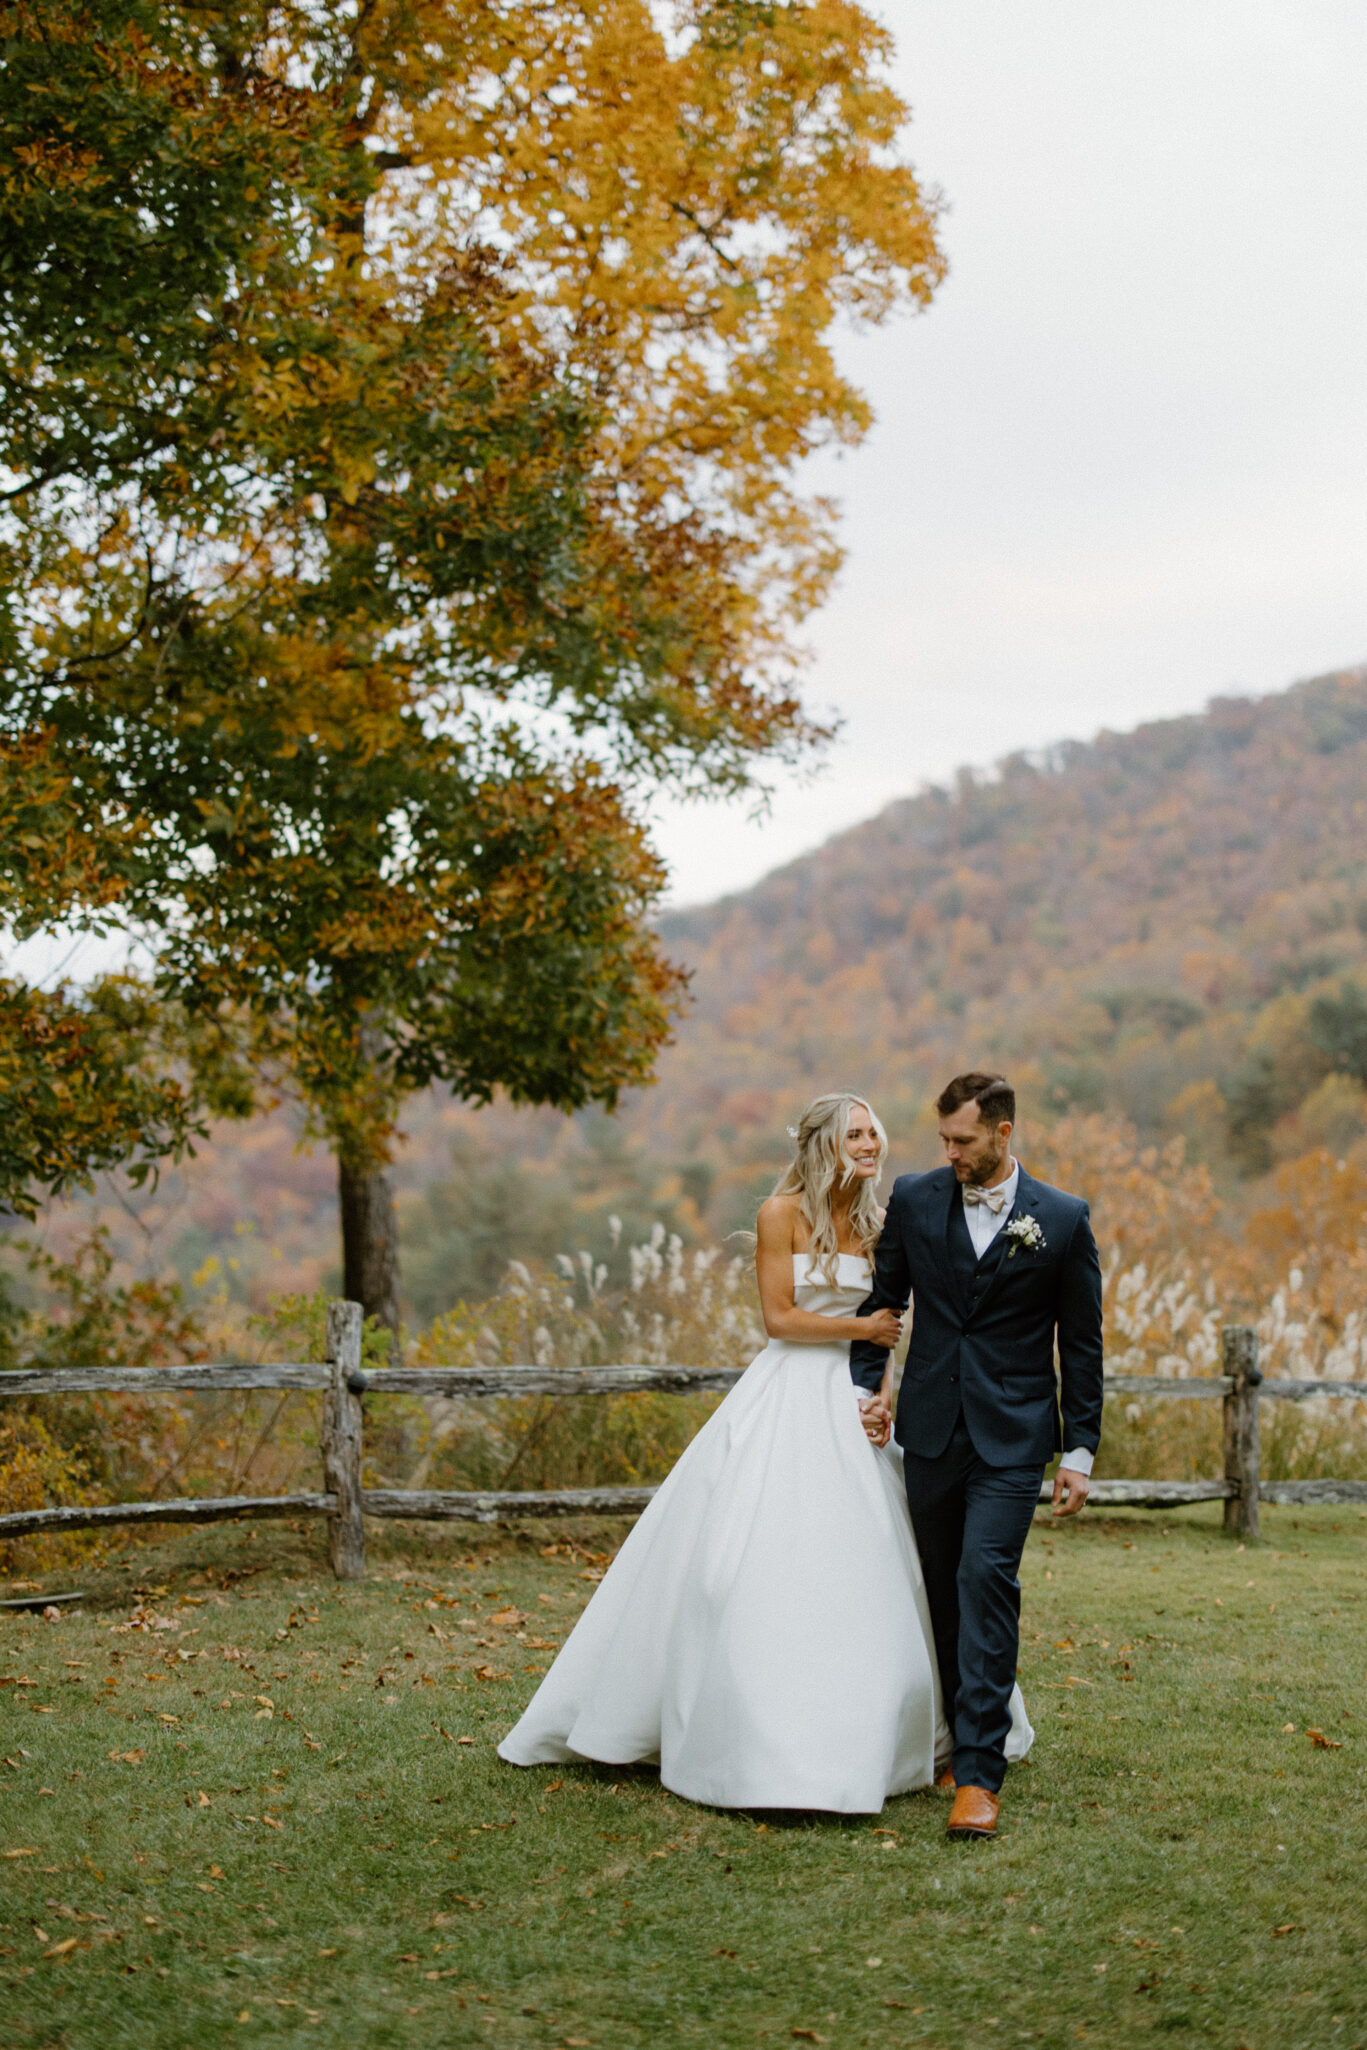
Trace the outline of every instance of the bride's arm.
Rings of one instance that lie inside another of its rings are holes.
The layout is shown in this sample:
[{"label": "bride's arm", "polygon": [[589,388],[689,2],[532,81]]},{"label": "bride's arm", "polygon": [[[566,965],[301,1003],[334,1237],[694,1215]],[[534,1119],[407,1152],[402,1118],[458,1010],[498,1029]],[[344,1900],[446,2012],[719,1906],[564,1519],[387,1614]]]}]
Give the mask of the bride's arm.
[{"label": "bride's arm", "polygon": [[828,1344],[867,1339],[879,1346],[894,1347],[900,1336],[900,1319],[890,1310],[881,1310],[867,1318],[821,1316],[796,1306],[793,1264],[796,1204],[780,1196],[765,1203],[758,1214],[756,1267],[764,1326],[771,1339]]}]

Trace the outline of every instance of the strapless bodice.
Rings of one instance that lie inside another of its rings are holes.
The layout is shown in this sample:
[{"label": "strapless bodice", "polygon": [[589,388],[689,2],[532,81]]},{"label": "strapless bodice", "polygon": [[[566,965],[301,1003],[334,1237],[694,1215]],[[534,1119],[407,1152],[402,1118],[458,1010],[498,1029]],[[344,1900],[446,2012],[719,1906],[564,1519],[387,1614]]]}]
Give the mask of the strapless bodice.
[{"label": "strapless bodice", "polygon": [[794,1295],[797,1306],[812,1314],[828,1316],[847,1316],[853,1313],[869,1293],[871,1282],[871,1267],[867,1258],[846,1253],[838,1254],[837,1283],[828,1283],[819,1272],[813,1269],[809,1252],[793,1253],[794,1271]]}]

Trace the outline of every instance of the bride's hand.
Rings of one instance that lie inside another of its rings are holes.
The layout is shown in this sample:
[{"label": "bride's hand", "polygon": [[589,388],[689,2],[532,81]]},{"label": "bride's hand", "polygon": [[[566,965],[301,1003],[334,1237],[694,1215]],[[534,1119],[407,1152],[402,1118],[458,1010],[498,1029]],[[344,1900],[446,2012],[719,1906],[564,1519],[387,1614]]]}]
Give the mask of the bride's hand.
[{"label": "bride's hand", "polygon": [[876,1311],[868,1317],[859,1320],[866,1328],[861,1334],[868,1342],[881,1347],[892,1348],[899,1342],[902,1331],[902,1319],[891,1309],[884,1308]]},{"label": "bride's hand", "polygon": [[887,1405],[880,1396],[867,1403],[861,1405],[861,1420],[866,1436],[875,1447],[881,1447],[886,1444],[891,1432],[891,1417]]}]

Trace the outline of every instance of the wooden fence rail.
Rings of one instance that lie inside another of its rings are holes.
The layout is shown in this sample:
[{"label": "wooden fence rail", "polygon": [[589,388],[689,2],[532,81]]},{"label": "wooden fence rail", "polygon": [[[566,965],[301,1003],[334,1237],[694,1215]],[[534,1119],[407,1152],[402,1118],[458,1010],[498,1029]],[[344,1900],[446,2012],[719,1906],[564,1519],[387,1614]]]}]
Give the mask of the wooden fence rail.
[{"label": "wooden fence rail", "polygon": [[[149,1369],[88,1368],[0,1372],[0,1397],[72,1394],[300,1390],[324,1396],[320,1438],[325,1490],[285,1496],[194,1498],[45,1509],[0,1515],[0,1540],[22,1534],[169,1522],[190,1523],[247,1518],[327,1517],[330,1562],[338,1579],[362,1578],[365,1570],[364,1517],[446,1520],[489,1524],[512,1518],[640,1513],[655,1492],[651,1487],[523,1491],[390,1490],[362,1485],[363,1396],[389,1392],[463,1399],[727,1390],[743,1370],[640,1365],[563,1369],[522,1365],[466,1369],[362,1369],[362,1308],[339,1300],[328,1305],[326,1363],[184,1365]],[[1219,1480],[1183,1481],[1098,1478],[1088,1498],[1096,1507],[1166,1508],[1221,1500],[1226,1530],[1256,1539],[1259,1504],[1367,1503],[1367,1481],[1262,1482],[1259,1473],[1259,1405],[1262,1398],[1301,1401],[1327,1396],[1367,1401],[1367,1382],[1262,1378],[1255,1330],[1231,1325],[1222,1331],[1222,1375],[1190,1379],[1127,1375],[1106,1376],[1108,1395],[1223,1402],[1224,1474]]]}]

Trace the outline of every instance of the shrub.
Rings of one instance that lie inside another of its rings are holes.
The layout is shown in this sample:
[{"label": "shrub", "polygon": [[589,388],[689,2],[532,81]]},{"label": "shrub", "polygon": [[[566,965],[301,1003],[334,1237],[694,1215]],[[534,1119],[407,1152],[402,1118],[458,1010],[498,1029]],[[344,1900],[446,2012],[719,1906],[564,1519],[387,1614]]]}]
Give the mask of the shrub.
[{"label": "shrub", "polygon": [[[80,1458],[53,1438],[39,1416],[21,1412],[0,1418],[0,1515],[16,1514],[61,1505],[81,1504],[89,1500],[89,1474]],[[34,1549],[35,1540],[0,1541],[0,1566],[8,1571],[13,1563],[16,1543],[28,1550]],[[61,1556],[72,1547],[72,1538],[41,1541],[37,1548],[44,1556]]]}]

